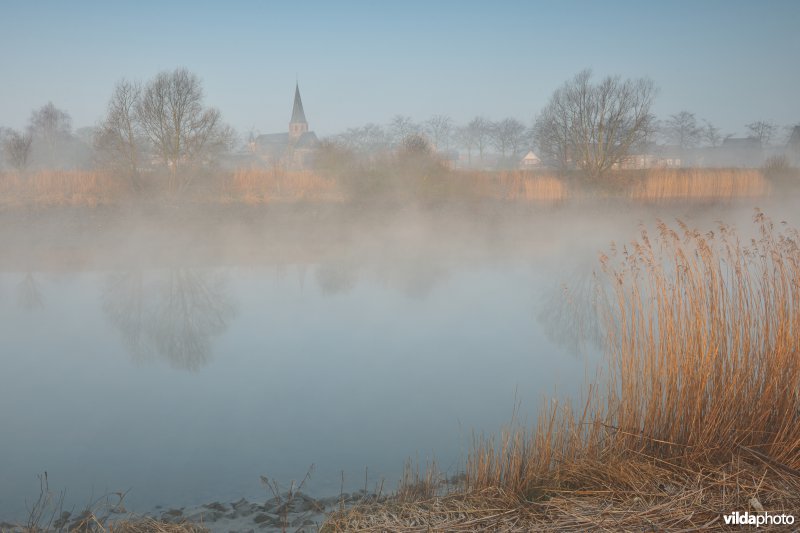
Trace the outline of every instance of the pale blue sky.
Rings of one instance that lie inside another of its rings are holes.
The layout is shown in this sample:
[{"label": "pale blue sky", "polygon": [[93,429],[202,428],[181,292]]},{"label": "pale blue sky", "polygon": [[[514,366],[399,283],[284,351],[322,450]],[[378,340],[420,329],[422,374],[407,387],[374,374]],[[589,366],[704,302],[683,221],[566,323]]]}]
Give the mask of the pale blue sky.
[{"label": "pale blue sky", "polygon": [[529,124],[555,88],[583,68],[592,67],[597,75],[650,76],[660,88],[654,111],[661,117],[686,109],[714,122],[726,133],[744,134],[744,123],[765,118],[782,125],[800,121],[800,0],[783,1],[555,2],[392,1],[304,2],[74,2],[0,1],[0,126],[24,127],[32,109],[51,101],[71,114],[76,127],[94,125],[102,116],[115,81],[123,77],[146,80],[161,70],[184,66],[201,76],[209,104],[220,108],[226,120],[244,135],[251,127],[261,132],[286,131],[297,74],[310,126],[323,136],[369,122],[385,122],[398,113],[421,121],[436,113],[449,114],[459,123],[479,114],[495,119],[512,115]]}]

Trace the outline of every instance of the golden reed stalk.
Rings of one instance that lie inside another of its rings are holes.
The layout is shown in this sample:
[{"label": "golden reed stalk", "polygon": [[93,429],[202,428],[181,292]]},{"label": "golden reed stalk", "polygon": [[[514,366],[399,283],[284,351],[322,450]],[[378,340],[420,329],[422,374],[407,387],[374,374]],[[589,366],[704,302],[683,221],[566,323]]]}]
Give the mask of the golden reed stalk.
[{"label": "golden reed stalk", "polygon": [[777,228],[759,212],[755,217],[757,238],[744,240],[731,228],[722,224],[714,232],[702,233],[680,223],[676,230],[660,222],[654,235],[642,229],[639,239],[611,255],[601,257],[608,359],[607,376],[600,386],[592,385],[579,409],[554,402],[544,407],[533,430],[511,427],[497,438],[477,438],[466,466],[467,489],[476,491],[494,487],[529,498],[538,492],[580,487],[640,487],[650,482],[647,471],[657,469],[660,476],[719,468],[741,455],[769,464],[777,471],[800,473],[800,236],[795,229]]}]

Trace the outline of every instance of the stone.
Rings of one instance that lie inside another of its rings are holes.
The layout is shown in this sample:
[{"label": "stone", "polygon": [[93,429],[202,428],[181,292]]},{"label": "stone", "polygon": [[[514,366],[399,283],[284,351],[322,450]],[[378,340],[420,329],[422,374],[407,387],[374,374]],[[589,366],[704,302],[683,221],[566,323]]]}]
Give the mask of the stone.
[{"label": "stone", "polygon": [[258,524],[261,524],[269,521],[273,519],[274,518],[264,513],[260,513],[253,518],[253,521]]},{"label": "stone", "polygon": [[250,504],[245,498],[241,498],[241,499],[237,501],[230,504],[232,508],[236,510],[240,510],[242,509],[250,506]]},{"label": "stone", "polygon": [[213,503],[205,504],[202,506],[205,507],[205,508],[221,512],[223,512],[223,513],[227,511],[227,507],[219,502],[211,502]]}]

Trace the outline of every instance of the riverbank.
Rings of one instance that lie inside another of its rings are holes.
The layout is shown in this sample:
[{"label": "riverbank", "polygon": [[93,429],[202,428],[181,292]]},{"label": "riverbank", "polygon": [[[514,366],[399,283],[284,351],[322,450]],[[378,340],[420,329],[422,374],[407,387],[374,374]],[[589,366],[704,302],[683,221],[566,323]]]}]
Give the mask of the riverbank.
[{"label": "riverbank", "polygon": [[358,531],[509,531],[572,532],[595,531],[739,531],[752,529],[755,522],[726,523],[726,517],[738,512],[740,516],[759,516],[774,523],[762,522],[759,531],[794,531],[800,518],[800,473],[788,471],[759,455],[744,450],[726,464],[675,468],[666,457],[619,458],[609,463],[572,464],[572,479],[560,488],[543,488],[527,497],[494,487],[474,492],[463,492],[413,501],[391,500],[381,503],[360,504],[342,511],[336,510],[325,521],[321,530],[328,533]]}]

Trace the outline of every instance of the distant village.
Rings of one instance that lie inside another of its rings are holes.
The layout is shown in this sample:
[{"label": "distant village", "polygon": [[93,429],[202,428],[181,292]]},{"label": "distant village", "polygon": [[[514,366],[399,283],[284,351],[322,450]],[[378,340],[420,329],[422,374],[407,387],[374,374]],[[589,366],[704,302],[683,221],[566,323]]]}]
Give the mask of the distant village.
[{"label": "distant village", "polygon": [[[360,128],[354,128],[330,138],[330,142],[339,143],[358,152],[389,150],[398,144],[402,135],[419,135],[425,139],[443,165],[452,169],[544,169],[550,166],[548,161],[537,153],[532,133],[519,122],[509,118],[497,124],[479,118],[462,128],[456,128],[447,117],[437,116],[422,124],[414,124],[408,117],[398,116],[386,127],[370,124]],[[702,146],[697,146],[701,132],[697,126],[683,124],[690,136],[694,135],[699,138],[697,143],[669,144],[669,133],[663,134],[664,142],[651,141],[636,147],[613,168],[628,169],[706,167],[760,167],[773,158],[786,158],[788,163],[794,165],[800,164],[800,125],[793,126],[786,142],[769,143],[776,127],[767,139],[757,136],[712,138]],[[321,147],[321,140],[309,128],[298,84],[296,84],[289,128],[287,132],[250,135],[244,147],[231,156],[231,164],[302,169],[313,167],[315,153]],[[480,139],[481,132],[474,131],[474,143],[464,142],[470,127],[474,130],[485,129],[485,139]],[[493,138],[498,134],[491,129],[506,127],[506,142]]]},{"label": "distant village", "polygon": [[[262,168],[274,170],[313,169],[320,149],[334,147],[373,162],[400,149],[411,140],[447,168],[471,170],[550,169],[565,170],[580,169],[597,176],[608,170],[705,167],[724,168],[800,165],[800,125],[782,126],[762,120],[746,125],[745,136],[725,135],[709,122],[698,120],[693,113],[682,111],[659,122],[649,111],[654,89],[648,80],[627,80],[619,83],[641,91],[642,109],[648,110],[629,134],[603,138],[596,130],[579,138],[563,121],[571,119],[552,113],[553,98],[529,126],[512,117],[495,121],[479,116],[462,125],[445,115],[435,115],[419,123],[404,115],[396,115],[386,124],[370,123],[321,139],[310,128],[299,85],[295,85],[294,98],[287,131],[271,133],[251,132],[243,138],[226,125],[218,109],[204,107],[200,78],[183,68],[162,72],[145,84],[120,80],[113,91],[105,118],[95,126],[73,130],[70,114],[49,102],[32,113],[28,128],[19,131],[0,127],[0,170],[73,169],[108,168],[121,175],[135,176],[162,169],[177,177],[179,168]],[[164,133],[159,126],[174,112],[162,106],[166,99],[159,92],[177,91],[183,86],[191,87],[195,115],[171,132]],[[553,94],[554,99],[578,83],[592,91],[590,72],[583,71]],[[636,106],[616,114],[629,120]],[[621,118],[619,129],[626,128]]]}]

